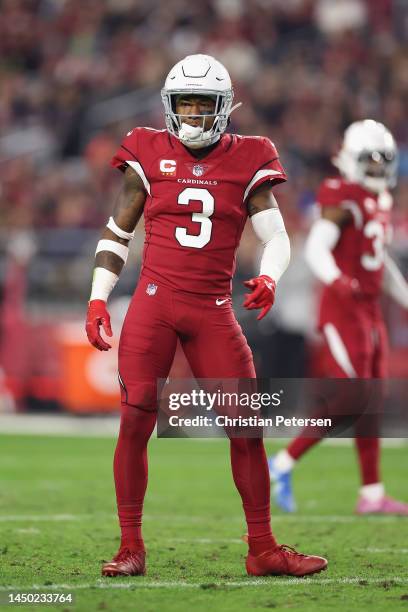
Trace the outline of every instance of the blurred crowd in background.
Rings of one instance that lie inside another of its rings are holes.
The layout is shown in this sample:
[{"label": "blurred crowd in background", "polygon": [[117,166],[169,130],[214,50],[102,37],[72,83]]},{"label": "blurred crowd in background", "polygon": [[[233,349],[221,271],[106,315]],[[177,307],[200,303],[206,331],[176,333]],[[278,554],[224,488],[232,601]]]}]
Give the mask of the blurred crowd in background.
[{"label": "blurred crowd in background", "polygon": [[[408,82],[407,30],[408,12],[406,0],[201,0],[196,2],[189,0],[1,0],[0,9],[0,276],[10,318],[16,317],[18,295],[26,295],[25,318],[43,325],[67,317],[82,318],[89,291],[92,257],[99,231],[108,218],[122,177],[108,164],[123,135],[135,125],[165,127],[159,91],[171,66],[188,53],[208,52],[225,64],[232,76],[236,100],[244,103],[232,116],[231,130],[239,133],[267,135],[275,142],[290,180],[276,190],[293,246],[292,265],[281,284],[281,296],[272,316],[260,327],[239,308],[241,280],[253,274],[257,264],[256,242],[250,230],[245,232],[239,255],[238,275],[235,284],[239,316],[258,358],[258,366],[264,375],[306,375],[310,370],[307,338],[313,338],[315,291],[300,254],[310,222],[316,188],[324,176],[333,172],[330,159],[338,147],[344,128],[354,120],[370,117],[381,121],[393,132],[400,150],[399,184],[395,192],[395,254],[405,272],[408,267],[408,125],[406,117]],[[386,305],[393,346],[408,349],[407,321],[393,305]],[[134,287],[143,235],[140,227],[132,257],[114,295],[129,294]],[[15,340],[2,348],[2,364]],[[11,258],[22,275],[9,268]],[[3,320],[3,341],[8,332]]]}]

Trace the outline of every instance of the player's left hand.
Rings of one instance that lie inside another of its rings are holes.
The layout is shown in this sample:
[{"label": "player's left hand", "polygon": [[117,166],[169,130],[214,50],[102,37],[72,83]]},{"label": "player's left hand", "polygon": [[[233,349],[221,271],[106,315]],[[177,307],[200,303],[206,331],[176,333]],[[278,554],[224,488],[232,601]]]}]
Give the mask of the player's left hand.
[{"label": "player's left hand", "polygon": [[261,320],[268,312],[274,303],[275,297],[276,283],[273,279],[266,275],[262,275],[244,282],[245,286],[252,290],[252,293],[245,295],[245,300],[243,305],[247,310],[263,308],[257,318],[257,320]]}]

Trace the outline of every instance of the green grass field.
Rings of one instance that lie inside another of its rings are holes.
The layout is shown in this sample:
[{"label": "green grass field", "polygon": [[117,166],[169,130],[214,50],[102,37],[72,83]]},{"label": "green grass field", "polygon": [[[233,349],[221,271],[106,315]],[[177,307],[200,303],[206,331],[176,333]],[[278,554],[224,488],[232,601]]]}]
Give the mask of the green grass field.
[{"label": "green grass field", "polygon": [[[295,483],[300,510],[297,515],[286,516],[274,510],[273,526],[280,542],[292,545],[304,552],[320,554],[329,558],[329,570],[308,579],[274,578],[252,579],[246,576],[244,565],[246,546],[240,539],[245,530],[240,502],[230,475],[227,441],[152,440],[150,448],[150,482],[145,509],[145,539],[148,550],[148,576],[108,580],[100,577],[100,562],[116,553],[119,540],[115,509],[111,464],[115,441],[111,439],[58,437],[0,436],[0,596],[4,598],[7,588],[53,592],[64,584],[76,597],[75,605],[21,606],[25,610],[52,609],[82,611],[97,610],[159,612],[193,610],[214,610],[218,612],[288,608],[298,610],[408,610],[408,519],[389,517],[354,517],[353,512],[358,481],[354,453],[350,448],[321,446],[310,453],[297,468]],[[383,469],[389,492],[395,495],[407,494],[407,448],[384,449]]]}]

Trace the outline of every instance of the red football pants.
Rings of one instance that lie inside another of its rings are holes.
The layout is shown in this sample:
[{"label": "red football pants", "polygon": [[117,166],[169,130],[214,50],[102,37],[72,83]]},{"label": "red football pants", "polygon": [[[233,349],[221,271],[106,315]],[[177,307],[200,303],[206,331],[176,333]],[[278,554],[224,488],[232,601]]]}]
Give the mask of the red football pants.
[{"label": "red football pants", "polygon": [[[157,404],[157,378],[164,379],[168,376],[179,340],[195,378],[256,378],[252,354],[232,309],[230,299],[226,296],[213,297],[175,291],[142,275],[131,302],[124,323],[119,344],[119,372],[121,388],[121,425],[114,463],[115,482],[119,517],[122,531],[122,545],[142,546],[141,525],[143,500],[147,484],[147,444],[155,425]],[[270,540],[269,479],[267,462],[262,439],[238,439],[230,439],[231,462],[234,481],[242,498],[251,543],[257,538]]]},{"label": "red football pants", "polygon": [[[388,342],[386,329],[378,309],[375,304],[367,303],[359,303],[351,313],[340,304],[337,308],[331,308],[323,317],[323,322],[322,326],[325,340],[325,373],[328,378],[384,378],[387,374],[387,364]],[[370,430],[371,423],[365,427],[364,417],[360,422],[359,427],[356,431],[355,443],[360,467],[361,480],[363,485],[373,484],[380,481],[379,464],[379,437],[364,436],[364,429]],[[288,447],[288,452],[296,461],[308,450],[322,439],[314,432],[312,437],[308,437],[307,427],[301,435],[293,440]],[[376,401],[381,402],[381,397],[377,397]]]},{"label": "red football pants", "polygon": [[[178,339],[181,344],[195,378],[255,378],[255,373],[251,351],[233,312],[230,299],[222,296],[217,300],[226,300],[218,306],[215,297],[175,291],[142,277],[130,304],[122,330],[119,347],[119,371],[122,390],[122,403],[145,410],[156,410],[157,400],[156,382],[158,378],[167,378],[172,364]],[[153,295],[147,294],[148,286],[151,293],[155,291]]]}]

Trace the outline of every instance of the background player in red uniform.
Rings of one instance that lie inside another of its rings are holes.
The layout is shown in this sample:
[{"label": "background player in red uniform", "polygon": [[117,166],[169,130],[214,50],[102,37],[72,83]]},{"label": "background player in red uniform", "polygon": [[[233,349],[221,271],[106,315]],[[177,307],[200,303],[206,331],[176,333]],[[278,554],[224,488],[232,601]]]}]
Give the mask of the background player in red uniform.
[{"label": "background player in red uniform", "polygon": [[[168,376],[178,338],[196,378],[255,378],[252,355],[231,308],[231,280],[234,271],[236,251],[246,219],[250,216],[256,233],[264,244],[260,275],[246,283],[251,292],[246,296],[245,307],[262,310],[257,318],[262,318],[273,304],[276,283],[288,265],[290,248],[282,217],[270,187],[287,179],[274,146],[267,138],[225,134],[232,108],[233,93],[229,73],[211,56],[197,55],[185,58],[170,71],[162,91],[167,130],[136,128],[128,133],[113,160],[113,165],[124,172],[125,185],[96,250],[96,263],[86,326],[89,340],[98,349],[107,350],[111,347],[100,335],[101,324],[108,336],[112,336],[106,302],[127,257],[129,240],[140,217],[144,214],[146,232],[141,275],[123,325],[119,349],[119,377],[121,388],[121,424],[114,462],[114,471],[119,519],[122,537],[119,553],[101,569],[104,576],[144,574],[145,570],[145,552],[141,529],[143,502],[147,484],[147,444],[156,422],[156,380]],[[254,575],[277,574],[303,575],[323,570],[327,564],[324,558],[301,555],[277,544],[271,532],[268,467],[262,439],[230,439],[231,462],[234,481],[241,496],[248,528],[249,551],[246,562],[247,572]]]},{"label": "background player in red uniform", "polygon": [[[388,189],[395,186],[397,169],[397,150],[393,136],[382,124],[371,120],[355,122],[346,130],[342,147],[334,162],[342,176],[323,181],[317,196],[317,202],[320,208],[320,217],[313,225],[306,244],[306,258],[314,274],[324,285],[320,306],[319,327],[324,336],[328,355],[327,376],[335,378],[382,378],[387,376],[387,336],[378,300],[383,290],[394,298],[402,307],[408,309],[408,286],[396,265],[385,250],[390,238],[390,213],[393,199]],[[408,504],[399,502],[385,495],[379,472],[379,439],[374,437],[356,437],[355,441],[360,465],[362,484],[356,510],[359,514],[374,513],[392,513],[408,515]],[[289,512],[296,510],[291,481],[291,471],[301,456],[321,439],[298,436],[288,447],[269,459],[270,475],[275,484],[274,493],[278,506]]]}]

